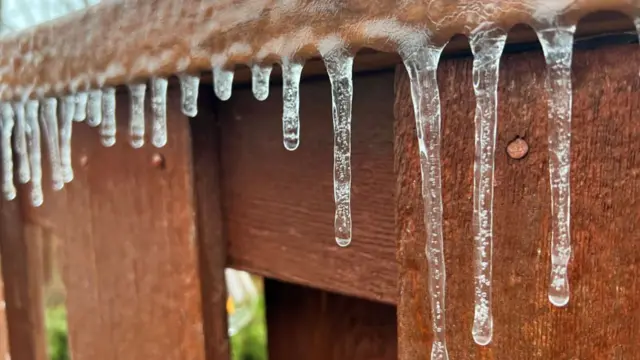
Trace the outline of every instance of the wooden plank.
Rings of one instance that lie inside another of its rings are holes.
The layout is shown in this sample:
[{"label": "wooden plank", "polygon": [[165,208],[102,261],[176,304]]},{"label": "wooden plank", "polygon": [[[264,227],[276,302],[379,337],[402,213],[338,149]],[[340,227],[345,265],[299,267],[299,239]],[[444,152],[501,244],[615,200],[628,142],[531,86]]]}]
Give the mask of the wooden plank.
[{"label": "wooden plank", "polygon": [[6,358],[10,357],[10,353],[8,335],[8,330],[6,316],[6,303],[4,293],[4,286],[1,271],[0,272],[0,358]]},{"label": "wooden plank", "polygon": [[202,296],[204,329],[207,360],[230,360],[230,351],[228,333],[226,304],[227,296],[224,272],[227,258],[227,244],[223,235],[221,182],[219,124],[214,112],[212,100],[214,96],[211,86],[204,86],[200,89],[199,108],[198,115],[191,122],[191,129],[193,148],[193,158],[195,198],[197,217],[197,236],[199,249],[200,275],[202,290]]},{"label": "wooden plank", "polygon": [[[576,52],[573,65],[574,101],[572,164],[572,219],[573,255],[570,267],[571,301],[567,308],[555,308],[547,301],[550,215],[546,131],[547,116],[544,85],[545,64],[540,52],[506,55],[503,59],[500,73],[499,110],[494,216],[493,296],[494,300],[494,340],[489,347],[475,346],[471,336],[474,280],[472,272],[473,251],[471,230],[473,173],[473,125],[474,108],[470,60],[444,61],[439,71],[443,116],[443,184],[445,257],[447,269],[447,334],[450,358],[501,359],[636,359],[640,344],[633,340],[640,338],[640,288],[636,279],[640,266],[639,230],[640,218],[640,159],[635,152],[640,136],[634,117],[640,107],[640,81],[635,64],[640,60],[637,44]],[[426,274],[424,260],[415,253],[424,247],[425,237],[420,203],[419,162],[408,79],[403,69],[398,69],[396,104],[397,154],[400,174],[397,204],[400,246],[399,261],[404,267],[400,272],[399,326],[400,354],[414,354],[416,358],[424,358],[431,346],[429,306],[426,297]],[[518,136],[529,144],[529,154],[522,160],[509,159],[504,149]]]},{"label": "wooden plank", "polygon": [[[133,150],[128,141],[129,100],[126,93],[118,94],[118,142],[112,149],[101,146],[97,130],[82,124],[74,125],[73,154],[75,178],[61,193],[47,193],[44,206],[39,209],[29,209],[31,220],[51,227],[53,233],[61,238],[63,273],[67,294],[70,347],[73,358],[98,360],[115,359],[205,359],[202,311],[192,179],[191,142],[188,119],[180,112],[179,89],[169,88],[169,137],[167,146],[157,150],[149,142],[143,149]],[[152,113],[148,107],[146,114],[149,120]]]},{"label": "wooden plank", "polygon": [[264,102],[255,101],[249,89],[238,89],[229,102],[220,105],[222,128],[222,159],[224,219],[228,232],[230,266],[275,278],[386,302],[394,302],[396,281],[393,207],[392,112],[393,90],[393,73],[380,73],[356,77],[355,82],[352,158],[353,162],[353,244],[348,248],[339,248],[334,241],[333,164],[333,145],[330,84],[327,78],[306,82],[301,85],[301,146],[293,153],[283,148],[281,128],[282,96],[280,88],[272,87],[270,98]]},{"label": "wooden plank", "polygon": [[41,243],[38,238],[28,233],[21,212],[21,204],[19,200],[9,202],[2,199],[0,203],[0,251],[2,271],[4,282],[4,289],[9,346],[11,350],[11,358],[15,360],[43,360],[47,359],[44,331],[44,323],[42,293],[42,256]]},{"label": "wooden plank", "polygon": [[396,328],[395,307],[385,304],[378,303],[267,279],[265,283],[266,309],[269,355],[269,359],[348,360],[396,360]]}]

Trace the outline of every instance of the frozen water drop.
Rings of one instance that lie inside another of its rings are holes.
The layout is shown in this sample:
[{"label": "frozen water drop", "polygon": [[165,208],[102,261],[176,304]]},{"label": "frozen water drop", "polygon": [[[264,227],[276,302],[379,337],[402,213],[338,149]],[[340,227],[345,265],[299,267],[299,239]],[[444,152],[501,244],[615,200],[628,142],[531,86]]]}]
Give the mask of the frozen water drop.
[{"label": "frozen water drop", "polygon": [[195,117],[198,112],[197,100],[198,101],[200,78],[196,76],[185,74],[179,76],[181,91],[181,105],[183,114],[189,117]]},{"label": "frozen water drop", "polygon": [[129,85],[130,99],[130,143],[133,148],[140,148],[144,145],[145,127],[145,114],[144,103],[147,84],[142,83],[134,84]]},{"label": "frozen water drop", "polygon": [[102,122],[102,99],[103,95],[102,90],[94,90],[88,93],[87,114],[87,122],[89,126],[94,127],[99,126]]},{"label": "frozen water drop", "polygon": [[116,135],[117,131],[116,124],[116,99],[115,88],[111,87],[103,88],[102,95],[102,121],[100,131],[102,146],[110,147],[116,144]]},{"label": "frozen water drop", "polygon": [[475,147],[476,151],[474,166],[474,197],[473,229],[475,248],[474,270],[475,276],[475,308],[472,332],[475,342],[482,346],[490,344],[493,332],[492,319],[492,259],[493,237],[493,198],[495,151],[497,120],[497,91],[500,59],[505,45],[506,35],[503,30],[493,27],[479,29],[471,34],[470,43],[474,57],[473,66],[473,82],[476,99],[475,122]]},{"label": "frozen water drop", "polygon": [[299,114],[300,98],[299,89],[301,76],[304,64],[303,62],[291,61],[290,59],[284,58],[282,62],[283,90],[283,140],[284,146],[287,150],[292,151],[298,148],[300,140],[300,121]]},{"label": "frozen water drop", "polygon": [[273,67],[270,65],[264,65],[254,64],[251,69],[252,73],[252,91],[256,100],[263,101],[267,99],[269,95],[269,85],[270,77]]},{"label": "frozen water drop", "polygon": [[33,206],[37,207],[42,205],[43,201],[42,180],[41,143],[39,119],[39,104],[37,100],[29,100],[26,104],[26,118],[27,124],[30,129],[27,140],[29,151],[29,157],[31,169],[31,184],[32,188],[31,193],[31,202]]},{"label": "frozen water drop", "polygon": [[429,277],[428,286],[431,309],[432,329],[434,336],[431,354],[431,360],[445,360],[449,359],[446,343],[445,297],[446,285],[446,272],[444,258],[442,213],[443,213],[441,175],[441,157],[440,153],[441,135],[441,109],[439,91],[437,79],[437,69],[443,46],[434,46],[427,40],[416,44],[408,43],[400,51],[411,82],[411,91],[414,108],[419,150],[422,180],[422,194],[424,206],[424,220],[427,237],[425,248],[425,253],[429,268]]},{"label": "frozen water drop", "polygon": [[167,142],[167,91],[168,83],[167,79],[161,78],[152,78],[152,91],[151,104],[153,117],[152,124],[152,142],[154,146],[160,148],[164,146]]},{"label": "frozen water drop", "polygon": [[7,103],[2,103],[0,106],[2,125],[2,139],[1,137],[2,145],[3,185],[3,194],[7,200],[13,200],[16,196],[16,189],[14,183],[13,173],[14,169],[13,164],[13,151],[11,139],[15,123],[14,118],[14,113],[11,104]]},{"label": "frozen water drop", "polygon": [[26,184],[30,179],[30,168],[28,156],[26,136],[27,130],[25,116],[25,102],[17,102],[13,104],[13,109],[15,116],[14,137],[15,135],[15,149],[18,160],[18,178],[21,184]]},{"label": "frozen water drop", "polygon": [[223,69],[222,67],[214,67],[213,69],[214,91],[216,95],[220,100],[225,101],[230,99],[232,93],[232,89],[234,74],[232,70]]},{"label": "frozen water drop", "polygon": [[64,185],[60,157],[60,147],[58,125],[57,105],[58,103],[56,98],[48,98],[43,100],[40,109],[40,126],[44,135],[45,141],[47,145],[49,156],[53,189],[58,190],[62,189]]},{"label": "frozen water drop", "polygon": [[85,120],[87,116],[88,93],[84,92],[77,93],[75,96],[76,101],[75,106],[74,121],[81,122]]},{"label": "frozen water drop", "polygon": [[[354,56],[346,48],[336,48],[322,55],[326,66],[332,89],[332,106],[334,137],[334,198],[336,206],[334,223],[335,229],[335,238],[338,245],[344,247],[350,245],[352,238],[351,191],[351,133],[352,111],[353,85],[352,77]],[[295,70],[296,74],[296,83],[299,82],[302,64]],[[297,87],[294,101],[298,101]]]},{"label": "frozen water drop", "polygon": [[71,149],[72,131],[73,120],[75,113],[75,96],[71,95],[62,99],[62,104],[60,114],[61,117],[60,122],[60,158],[63,181],[66,183],[72,182],[74,175],[72,167]]},{"label": "frozen water drop", "polygon": [[570,225],[570,157],[572,102],[572,92],[571,69],[575,25],[566,27],[552,26],[537,30],[547,64],[546,88],[548,93],[548,105],[549,127],[548,137],[549,149],[549,166],[551,197],[552,223],[551,244],[551,266],[549,290],[549,301],[556,306],[565,306],[569,300],[569,283],[567,275],[567,269],[571,254]]}]

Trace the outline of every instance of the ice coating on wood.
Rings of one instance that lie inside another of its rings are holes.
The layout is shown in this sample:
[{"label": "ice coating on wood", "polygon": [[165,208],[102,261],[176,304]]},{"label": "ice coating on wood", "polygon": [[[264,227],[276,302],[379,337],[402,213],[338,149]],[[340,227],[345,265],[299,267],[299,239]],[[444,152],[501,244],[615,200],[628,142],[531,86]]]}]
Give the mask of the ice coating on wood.
[{"label": "ice coating on wood", "polygon": [[159,148],[164,146],[167,142],[167,93],[168,81],[164,78],[153,78],[151,82],[151,92],[152,124],[152,143],[154,146]]},{"label": "ice coating on wood", "polygon": [[145,127],[145,111],[144,104],[147,84],[142,83],[132,84],[128,86],[130,94],[130,143],[133,148],[140,148],[144,145]]},{"label": "ice coating on wood", "polygon": [[411,91],[414,109],[419,149],[422,183],[422,192],[424,207],[424,222],[427,236],[425,250],[429,271],[428,289],[430,298],[432,329],[434,336],[431,353],[431,360],[449,360],[446,342],[445,300],[446,280],[446,272],[444,258],[443,231],[442,219],[443,215],[440,148],[441,140],[441,111],[440,98],[437,79],[437,69],[443,46],[434,46],[425,41],[415,44],[407,44],[407,51],[400,51],[411,82]]},{"label": "ice coating on wood", "polygon": [[31,204],[36,207],[42,205],[43,201],[42,178],[42,165],[41,158],[42,154],[41,149],[41,136],[39,122],[39,104],[37,100],[29,100],[26,104],[26,117],[27,125],[30,129],[27,140],[28,144],[29,158],[31,173]]},{"label": "ice coating on wood", "polygon": [[571,66],[573,49],[573,38],[576,25],[571,26],[554,26],[536,30],[542,46],[547,64],[546,86],[548,95],[549,126],[548,131],[549,155],[549,169],[551,196],[552,230],[551,235],[551,271],[548,297],[552,304],[559,307],[567,305],[570,297],[568,273],[567,269],[571,254],[570,223],[570,159],[572,96]]},{"label": "ice coating on wood", "polygon": [[101,124],[100,132],[102,144],[106,147],[112,147],[116,142],[116,134],[117,130],[116,125],[116,105],[115,88],[109,87],[102,90],[101,112]]},{"label": "ice coating on wood", "polygon": [[474,194],[473,229],[475,254],[474,263],[475,285],[475,297],[474,318],[472,333],[475,342],[480,345],[486,345],[491,342],[493,332],[492,303],[492,287],[493,213],[493,198],[495,149],[497,122],[497,95],[498,77],[500,60],[506,39],[506,32],[489,25],[485,28],[479,28],[470,36],[470,45],[474,55],[473,68],[473,83],[476,99],[475,124]]},{"label": "ice coating on wood", "polygon": [[99,126],[102,122],[102,100],[103,94],[102,90],[94,90],[89,92],[88,96],[87,111],[87,122],[89,126],[94,127]]},{"label": "ice coating on wood", "polygon": [[199,91],[200,78],[197,76],[185,74],[179,76],[181,91],[181,105],[183,114],[190,117],[196,117],[198,110],[197,103]]},{"label": "ice coating on wood", "polygon": [[17,102],[13,104],[13,109],[15,116],[14,136],[15,148],[15,152],[18,159],[18,179],[20,183],[25,184],[30,180],[30,167],[28,157],[26,135],[25,104],[24,102]]},{"label": "ice coating on wood", "polygon": [[75,113],[75,96],[70,95],[62,99],[60,115],[60,158],[63,182],[67,183],[71,182],[74,176],[72,166],[71,150],[72,130],[73,120]]},{"label": "ice coating on wood", "polygon": [[223,101],[229,100],[231,96],[234,74],[235,73],[231,70],[224,69],[218,66],[214,66],[213,70],[214,92],[219,99]]},{"label": "ice coating on wood", "polygon": [[57,108],[58,102],[56,98],[48,98],[43,100],[40,109],[40,124],[47,146],[49,155],[49,159],[53,189],[58,190],[62,189],[64,185],[60,156],[60,143],[58,125],[58,121]]},{"label": "ice coating on wood", "polygon": [[80,92],[76,94],[75,110],[74,117],[74,121],[81,122],[85,120],[87,116],[88,93],[84,92]]},{"label": "ice coating on wood", "polygon": [[2,154],[3,188],[3,193],[6,200],[13,200],[16,196],[16,189],[14,183],[13,170],[14,172],[13,159],[13,149],[11,140],[15,121],[14,120],[14,113],[11,104],[7,103],[2,103],[0,106],[2,125],[2,136],[1,140]]},{"label": "ice coating on wood", "polygon": [[267,99],[269,95],[269,87],[270,77],[273,67],[270,65],[261,65],[255,64],[251,66],[252,78],[252,91],[255,98],[260,101],[263,101]]},{"label": "ice coating on wood", "polygon": [[[331,84],[332,92],[332,105],[334,140],[334,170],[333,175],[335,208],[335,239],[337,244],[342,247],[350,245],[352,238],[351,191],[351,134],[352,112],[353,84],[352,78],[354,57],[346,48],[338,47],[326,51],[322,55]],[[299,69],[296,69],[297,83],[303,66],[299,64]],[[296,89],[295,101],[298,102]]]},{"label": "ice coating on wood", "polygon": [[283,143],[285,148],[290,151],[296,150],[300,142],[300,119],[299,115],[300,97],[300,81],[304,63],[286,58],[282,60],[283,96],[283,113],[282,117],[283,133]]}]

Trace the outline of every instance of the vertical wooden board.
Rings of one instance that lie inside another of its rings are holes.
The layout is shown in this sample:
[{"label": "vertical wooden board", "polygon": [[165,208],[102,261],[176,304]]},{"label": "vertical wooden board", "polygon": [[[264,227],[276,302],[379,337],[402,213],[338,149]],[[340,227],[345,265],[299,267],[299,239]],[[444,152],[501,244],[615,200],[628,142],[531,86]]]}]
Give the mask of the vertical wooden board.
[{"label": "vertical wooden board", "polygon": [[10,357],[10,352],[8,340],[8,332],[6,316],[6,305],[4,293],[4,286],[2,278],[2,274],[0,270],[0,358],[6,358]]},{"label": "vertical wooden board", "polygon": [[[91,129],[85,124],[74,125],[73,156],[75,179],[59,194],[48,194],[42,209],[34,210],[31,217],[48,224],[62,237],[63,270],[66,287],[71,350],[75,359],[204,359],[204,340],[192,180],[191,144],[188,119],[180,112],[179,89],[170,87],[168,97],[168,143],[162,150],[151,146],[149,135],[144,148],[134,151],[128,140],[129,101],[126,93],[117,94],[118,141],[113,148],[105,148],[101,145],[97,129]],[[147,107],[147,130],[150,134],[151,112]]]},{"label": "vertical wooden board", "polygon": [[[447,334],[450,358],[503,359],[632,359],[640,349],[636,339],[640,337],[640,288],[636,279],[640,264],[638,229],[640,222],[640,158],[635,155],[640,133],[632,115],[640,108],[640,84],[634,64],[640,60],[637,44],[576,51],[573,68],[574,91],[572,147],[572,222],[573,254],[570,266],[571,300],[567,308],[555,308],[548,302],[550,209],[548,170],[546,93],[544,89],[545,65],[540,52],[505,55],[502,60],[499,89],[499,118],[495,176],[493,282],[494,337],[492,344],[483,348],[474,344],[471,335],[474,280],[472,273],[473,249],[471,229],[474,148],[473,141],[474,108],[470,58],[442,61],[438,72],[443,109],[443,185],[445,254],[447,270]],[[413,115],[408,80],[403,68],[398,70],[396,106],[397,127],[396,160],[400,174],[397,210],[400,238],[399,262],[405,267],[400,270],[400,287],[404,289],[399,300],[400,352],[426,354],[418,347],[431,347],[429,309],[423,286],[426,282],[425,264],[412,252],[402,249],[423,249],[425,240],[419,188],[412,181],[420,181]],[[522,137],[530,146],[529,154],[522,160],[511,160],[504,149],[515,137]],[[620,65],[621,58],[629,60]],[[412,325],[403,329],[402,323]]]},{"label": "vertical wooden board", "polygon": [[369,301],[282,282],[275,280],[265,279],[265,294],[269,358],[276,360],[293,360],[297,359],[314,360],[390,360],[397,358],[395,306]]}]

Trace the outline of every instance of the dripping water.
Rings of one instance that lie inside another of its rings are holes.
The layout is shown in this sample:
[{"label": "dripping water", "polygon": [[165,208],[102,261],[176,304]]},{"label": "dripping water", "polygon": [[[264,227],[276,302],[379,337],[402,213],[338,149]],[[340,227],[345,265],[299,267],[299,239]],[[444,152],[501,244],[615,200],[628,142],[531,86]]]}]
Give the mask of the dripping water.
[{"label": "dripping water", "polygon": [[292,61],[285,57],[282,61],[283,93],[283,116],[282,120],[283,126],[283,140],[284,146],[287,150],[292,151],[297,149],[299,145],[300,125],[299,113],[300,97],[299,91],[300,81],[304,63],[297,61]]},{"label": "dripping water", "polygon": [[15,134],[15,149],[18,159],[18,178],[21,184],[26,184],[30,179],[30,167],[28,157],[26,134],[27,130],[25,118],[25,102],[17,102],[13,104],[13,109],[15,117],[15,124],[14,128]]},{"label": "dripping water", "polygon": [[48,149],[53,189],[58,190],[62,189],[64,185],[60,157],[59,133],[58,128],[57,105],[57,98],[46,98],[40,107],[40,126],[44,135],[45,141]]},{"label": "dripping water", "polygon": [[13,177],[13,150],[11,141],[14,125],[14,113],[12,107],[9,103],[1,103],[2,131],[2,154],[3,176],[3,194],[7,200],[13,200],[16,196],[16,190]]},{"label": "dripping water", "polygon": [[39,104],[37,100],[29,100],[26,104],[26,121],[29,128],[28,137],[29,158],[31,169],[31,183],[32,187],[31,194],[31,202],[33,206],[37,207],[41,206],[43,202],[42,179],[41,145],[39,119],[38,121],[39,112]]},{"label": "dripping water", "polygon": [[179,76],[180,83],[181,89],[181,105],[183,114],[189,117],[195,117],[198,111],[197,102],[199,92],[199,88],[200,78],[196,76],[184,74]]},{"label": "dripping water", "polygon": [[[336,48],[322,55],[330,79],[332,90],[332,107],[334,131],[334,198],[336,206],[335,213],[335,240],[339,246],[344,247],[350,245],[352,238],[351,193],[351,131],[353,87],[352,76],[354,56],[346,48]],[[297,87],[302,66],[297,70],[295,102],[298,102]],[[295,109],[297,119],[297,105]]]},{"label": "dripping water", "polygon": [[474,268],[475,280],[475,297],[474,318],[472,333],[475,342],[480,345],[487,345],[492,341],[493,328],[491,283],[492,285],[493,199],[495,148],[497,121],[497,90],[500,58],[506,41],[506,33],[498,28],[481,28],[471,33],[470,44],[474,56],[473,67],[473,82],[476,99],[475,124],[474,200],[473,227],[475,250]]},{"label": "dripping water", "polygon": [[87,111],[87,122],[89,126],[94,127],[99,126],[102,122],[102,99],[103,95],[102,90],[96,90],[89,92],[88,96]]},{"label": "dripping water", "polygon": [[76,94],[74,121],[81,122],[85,120],[87,116],[88,93],[84,92],[79,92],[81,93]]},{"label": "dripping water", "polygon": [[140,148],[144,145],[145,125],[145,118],[144,103],[147,84],[143,83],[139,83],[137,84],[131,84],[128,86],[130,94],[130,143],[133,148]]},{"label": "dripping water", "polygon": [[75,96],[71,95],[63,98],[60,114],[61,117],[60,122],[60,158],[63,181],[67,183],[71,182],[74,176],[72,166],[71,150],[72,128],[73,120],[75,113]]},{"label": "dripping water", "polygon": [[151,105],[153,118],[152,121],[152,143],[155,147],[160,148],[164,146],[167,142],[167,93],[168,81],[164,78],[153,78],[151,81]]},{"label": "dripping water", "polygon": [[424,222],[427,235],[425,250],[429,268],[429,278],[428,285],[431,309],[432,330],[434,335],[431,353],[431,360],[449,360],[446,342],[445,299],[446,281],[446,272],[444,259],[443,230],[442,218],[443,210],[442,198],[440,149],[441,139],[441,114],[440,99],[437,78],[437,70],[440,57],[444,46],[437,46],[428,43],[408,46],[407,52],[400,51],[411,82],[411,90],[413,102],[418,140],[422,180],[422,192],[424,207]]},{"label": "dripping water", "polygon": [[220,100],[225,101],[231,97],[234,74],[232,70],[223,69],[222,67],[215,66],[213,69],[214,91],[216,95]]},{"label": "dripping water", "polygon": [[108,87],[102,90],[101,117],[102,115],[100,132],[102,144],[106,147],[114,146],[116,142],[116,107],[115,88],[111,87]]},{"label": "dripping water", "polygon": [[263,101],[267,99],[269,95],[269,82],[272,69],[272,65],[262,65],[254,64],[251,69],[252,75],[252,91],[256,100]]},{"label": "dripping water", "polygon": [[546,88],[549,96],[548,101],[549,131],[548,137],[549,151],[549,169],[551,193],[552,226],[551,239],[551,270],[548,296],[551,303],[559,307],[567,305],[570,297],[567,269],[571,254],[570,227],[570,154],[572,103],[572,92],[571,67],[575,26],[565,27],[554,26],[538,30],[537,34],[541,42],[547,65]]}]

